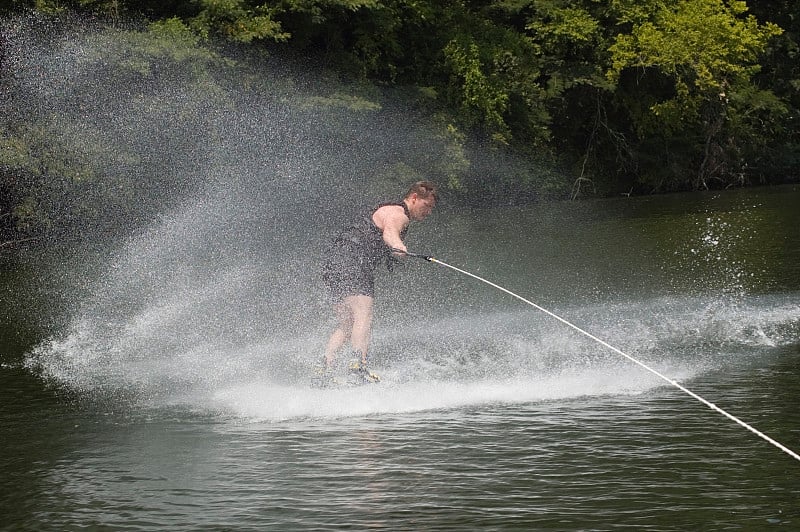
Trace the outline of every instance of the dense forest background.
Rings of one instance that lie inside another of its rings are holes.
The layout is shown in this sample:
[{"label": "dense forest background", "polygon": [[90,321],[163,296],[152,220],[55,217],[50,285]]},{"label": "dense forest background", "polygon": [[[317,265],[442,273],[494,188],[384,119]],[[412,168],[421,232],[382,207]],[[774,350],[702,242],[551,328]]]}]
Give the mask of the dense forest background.
[{"label": "dense forest background", "polygon": [[[666,192],[800,181],[800,3],[794,1],[678,0],[512,0],[490,1],[377,0],[138,0],[7,0],[0,4],[0,85],[4,115],[0,121],[0,242],[23,241],[59,224],[44,198],[84,188],[109,168],[91,164],[102,149],[77,157],[51,121],[14,107],[21,89],[14,75],[15,62],[23,52],[16,41],[21,23],[45,28],[40,39],[74,28],[74,20],[90,21],[96,33],[113,27],[116,42],[105,60],[116,67],[101,83],[124,85],[133,74],[146,77],[165,64],[178,73],[178,82],[207,86],[221,81],[211,72],[235,68],[238,81],[256,89],[266,82],[258,62],[277,57],[336,79],[341,88],[314,102],[355,112],[371,109],[387,91],[430,121],[441,142],[425,176],[443,182],[459,200],[489,196],[500,202]],[[491,162],[493,157],[506,161],[500,172]],[[113,193],[121,204],[135,196]],[[125,154],[115,153],[116,165],[125,164]],[[83,201],[81,218],[92,217]],[[480,161],[470,155],[478,149],[483,154]]]}]

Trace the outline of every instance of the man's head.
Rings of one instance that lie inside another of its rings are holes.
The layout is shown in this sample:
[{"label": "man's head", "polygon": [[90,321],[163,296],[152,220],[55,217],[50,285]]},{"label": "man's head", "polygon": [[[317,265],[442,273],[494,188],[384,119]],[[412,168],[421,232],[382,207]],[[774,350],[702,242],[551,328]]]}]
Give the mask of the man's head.
[{"label": "man's head", "polygon": [[404,199],[408,207],[411,219],[415,221],[420,221],[425,219],[432,211],[438,199],[438,188],[434,183],[427,181],[419,181],[411,185],[411,186]]}]

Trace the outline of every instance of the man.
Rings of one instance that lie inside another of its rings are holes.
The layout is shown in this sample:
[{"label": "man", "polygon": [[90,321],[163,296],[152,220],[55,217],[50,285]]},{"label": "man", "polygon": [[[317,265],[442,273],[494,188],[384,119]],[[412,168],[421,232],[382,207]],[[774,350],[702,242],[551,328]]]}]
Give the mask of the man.
[{"label": "man", "polygon": [[408,250],[403,241],[410,221],[422,221],[432,212],[437,200],[437,186],[429,181],[420,181],[413,184],[401,202],[381,204],[369,210],[352,225],[343,231],[335,240],[323,268],[323,279],[333,299],[338,325],[327,342],[324,357],[325,366],[330,367],[339,349],[349,341],[361,363],[357,369],[370,381],[366,367],[372,319],[375,271],[382,261],[387,261],[387,266],[391,267],[391,261]]}]

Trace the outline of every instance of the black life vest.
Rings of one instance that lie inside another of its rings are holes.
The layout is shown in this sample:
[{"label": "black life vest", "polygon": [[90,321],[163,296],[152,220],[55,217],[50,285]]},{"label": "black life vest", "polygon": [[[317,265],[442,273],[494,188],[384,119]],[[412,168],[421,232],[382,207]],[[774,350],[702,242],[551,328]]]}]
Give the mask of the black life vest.
[{"label": "black life vest", "polygon": [[[374,223],[373,216],[376,211],[385,206],[402,206],[406,215],[410,219],[410,212],[405,202],[392,202],[382,203],[363,212],[352,225],[339,234],[335,241],[338,244],[346,246],[358,254],[359,258],[373,269],[383,260],[387,260],[387,266],[391,271],[391,261],[393,257],[389,248],[383,240],[382,232]],[[407,232],[408,226],[401,231],[400,238],[404,239]]]}]

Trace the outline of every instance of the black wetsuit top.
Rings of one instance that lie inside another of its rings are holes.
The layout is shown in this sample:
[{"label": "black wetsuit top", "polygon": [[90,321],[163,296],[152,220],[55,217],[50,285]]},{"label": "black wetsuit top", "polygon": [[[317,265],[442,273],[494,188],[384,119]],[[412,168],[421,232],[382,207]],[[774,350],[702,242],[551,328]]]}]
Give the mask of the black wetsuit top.
[{"label": "black wetsuit top", "polygon": [[[327,255],[323,270],[323,279],[335,298],[342,298],[347,296],[360,294],[372,296],[374,292],[374,273],[381,261],[392,261],[391,249],[384,243],[382,232],[375,224],[372,218],[375,212],[382,207],[393,205],[402,206],[406,215],[411,219],[407,205],[403,201],[383,203],[366,211],[356,219],[354,223],[339,234],[334,241]],[[401,240],[406,236],[407,227],[401,233]]]},{"label": "black wetsuit top", "polygon": [[[338,244],[356,244],[359,255],[371,264],[373,270],[380,262],[390,255],[391,251],[384,242],[382,232],[374,223],[373,216],[377,210],[385,206],[395,205],[403,207],[406,215],[410,220],[410,214],[406,202],[390,202],[381,204],[367,211],[357,218],[352,225],[340,233],[334,242]],[[407,226],[401,233],[401,239],[405,237]]]}]

